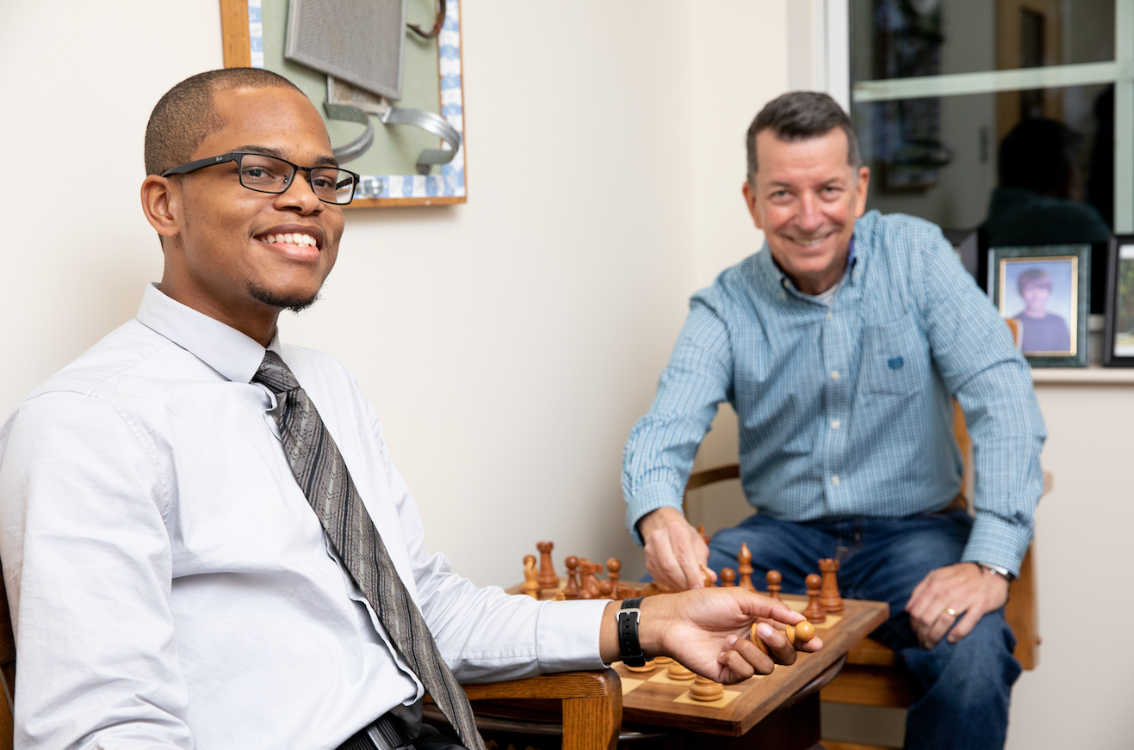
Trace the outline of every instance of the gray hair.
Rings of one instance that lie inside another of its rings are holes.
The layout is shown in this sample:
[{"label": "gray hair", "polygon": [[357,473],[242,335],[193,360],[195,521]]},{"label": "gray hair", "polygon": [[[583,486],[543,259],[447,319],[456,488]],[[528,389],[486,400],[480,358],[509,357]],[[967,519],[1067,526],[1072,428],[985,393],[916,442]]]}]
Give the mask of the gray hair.
[{"label": "gray hair", "polygon": [[800,91],[783,94],[767,103],[754,119],[747,132],[747,180],[754,185],[758,166],[756,147],[757,134],[770,128],[777,138],[784,141],[798,141],[822,136],[836,128],[842,128],[847,137],[848,147],[848,162],[856,171],[863,165],[857,139],[848,116],[833,98],[824,93]]}]

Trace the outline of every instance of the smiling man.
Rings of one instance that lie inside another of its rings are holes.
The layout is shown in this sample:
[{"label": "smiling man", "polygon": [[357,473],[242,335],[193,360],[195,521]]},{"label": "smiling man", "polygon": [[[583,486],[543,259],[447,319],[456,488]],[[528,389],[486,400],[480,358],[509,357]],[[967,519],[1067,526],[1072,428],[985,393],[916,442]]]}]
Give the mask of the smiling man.
[{"label": "smiling man", "polygon": [[[839,559],[842,595],[889,602],[892,616],[873,636],[898,651],[922,692],[908,713],[906,747],[979,748],[1004,745],[1010,690],[1021,669],[1012,656],[1015,641],[1002,616],[1009,585],[1032,538],[1034,509],[1043,488],[1039,454],[1045,435],[1027,367],[993,306],[963,269],[937,227],[911,217],[864,214],[869,182],[848,117],[829,96],[798,91],[774,99],[757,115],[748,132],[748,178],[742,192],[755,225],[764,231],[765,248],[721,274],[710,288],[698,292],[649,412],[634,425],[625,449],[623,476],[628,528],[645,547],[649,570],[656,580],[681,590],[701,586],[700,566],[735,567],[741,543],[747,543],[759,574],[772,568],[782,572],[784,590],[800,592],[821,558]],[[697,449],[722,402],[729,402],[738,416],[741,478],[746,497],[759,512],[705,544],[681,513],[683,492]],[[961,493],[961,459],[952,436],[951,395],[961,402],[973,437],[976,475],[975,518],[967,514]]]},{"label": "smiling man", "polygon": [[[147,129],[142,211],[161,239],[165,262],[162,282],[146,289],[138,314],[36,390],[0,429],[0,551],[17,643],[20,679],[15,695],[16,748],[451,748],[455,742],[421,724],[421,701],[427,690],[448,719],[462,747],[484,748],[458,682],[516,678],[547,671],[598,668],[615,659],[662,653],[722,682],[735,682],[795,660],[795,648],[765,623],[757,627],[773,658],[744,637],[757,617],[795,624],[803,618],[764,597],[733,591],[705,591],[622,602],[543,602],[476,587],[452,573],[445,556],[425,551],[420,516],[389,454],[378,419],[350,372],[328,354],[281,344],[276,323],[281,310],[310,306],[334,264],[357,176],[337,166],[321,117],[302,93],[283,78],[261,70],[235,69],[199,74],[175,86],[156,106]],[[822,647],[817,637],[801,648]]]}]

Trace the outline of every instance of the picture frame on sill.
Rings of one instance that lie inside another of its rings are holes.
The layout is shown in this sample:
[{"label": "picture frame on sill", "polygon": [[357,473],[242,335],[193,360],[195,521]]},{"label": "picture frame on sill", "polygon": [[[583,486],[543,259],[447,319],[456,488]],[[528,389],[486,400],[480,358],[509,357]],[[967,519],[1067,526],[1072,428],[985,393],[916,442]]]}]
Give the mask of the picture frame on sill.
[{"label": "picture frame on sill", "polygon": [[1110,367],[1134,367],[1134,235],[1112,235],[1108,251],[1107,292],[1105,315],[1105,337],[1103,351],[1103,365]]},{"label": "picture frame on sill", "polygon": [[1090,304],[1090,276],[1091,246],[1087,244],[995,247],[989,249],[989,293],[1003,318],[1017,320],[1021,325],[1020,349],[1032,367],[1086,367],[1088,354],[1088,323]]}]

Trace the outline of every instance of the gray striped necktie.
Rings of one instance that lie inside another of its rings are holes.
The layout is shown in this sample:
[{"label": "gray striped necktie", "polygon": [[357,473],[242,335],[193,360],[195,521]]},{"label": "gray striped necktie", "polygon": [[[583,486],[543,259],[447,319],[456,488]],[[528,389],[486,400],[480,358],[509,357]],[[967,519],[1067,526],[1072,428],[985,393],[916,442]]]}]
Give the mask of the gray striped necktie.
[{"label": "gray striped necktie", "polygon": [[399,654],[421,681],[469,749],[484,750],[484,744],[477,731],[471,707],[455,677],[443,659],[422,615],[399,576],[385,546],[360,498],[339,450],[310,399],[285,363],[273,351],[267,351],[253,382],[263,383],[275,394],[278,402],[276,414],[285,455],[294,474],[338,555],[374,610]]}]

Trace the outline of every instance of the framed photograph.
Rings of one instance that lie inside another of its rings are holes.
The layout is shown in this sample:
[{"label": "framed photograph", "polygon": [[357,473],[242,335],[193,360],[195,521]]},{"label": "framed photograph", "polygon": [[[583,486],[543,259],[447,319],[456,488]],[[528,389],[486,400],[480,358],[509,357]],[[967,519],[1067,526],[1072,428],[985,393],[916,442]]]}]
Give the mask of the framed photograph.
[{"label": "framed photograph", "polygon": [[1033,367],[1083,367],[1087,365],[1091,245],[1081,244],[989,248],[990,293],[1002,317],[1018,321],[1021,327],[1020,349]]},{"label": "framed photograph", "polygon": [[[350,210],[372,207],[434,206],[466,203],[467,192],[460,0],[358,3],[355,7],[377,14],[386,8],[395,20],[365,33],[390,32],[401,45],[373,44],[342,49],[339,37],[316,22],[303,31],[291,25],[293,11],[306,8],[311,13],[303,17],[319,22],[322,4],[297,0],[220,0],[225,67],[260,67],[284,76],[305,93],[322,113],[333,147],[353,152],[349,158],[339,157],[345,167],[362,175]],[[366,91],[341,73],[336,77],[296,60],[308,58],[302,40],[312,40],[334,46],[338,61],[382,71],[391,87],[383,93],[373,86]],[[327,105],[341,105],[349,101],[357,106],[354,116],[334,115]],[[430,166],[420,161],[425,154],[452,154],[452,159]],[[459,144],[455,149],[445,141],[439,122],[459,136]],[[399,50],[400,55],[375,61],[369,57]],[[341,2],[332,4],[339,14],[355,5]],[[289,53],[289,42],[298,39],[297,49]]]},{"label": "framed photograph", "polygon": [[1134,367],[1134,235],[1118,235],[1111,238],[1108,256],[1105,339],[1104,346],[1104,365],[1118,367]]}]

